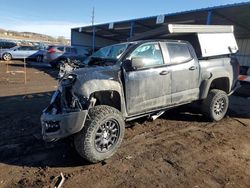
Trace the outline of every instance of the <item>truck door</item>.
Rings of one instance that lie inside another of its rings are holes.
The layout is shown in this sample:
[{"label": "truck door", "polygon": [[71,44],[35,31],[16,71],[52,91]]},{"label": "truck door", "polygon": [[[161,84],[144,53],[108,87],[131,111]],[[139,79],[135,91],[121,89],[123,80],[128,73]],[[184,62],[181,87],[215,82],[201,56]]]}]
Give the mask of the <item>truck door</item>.
[{"label": "truck door", "polygon": [[167,65],[164,62],[161,50],[158,42],[149,42],[140,45],[131,53],[127,59],[139,58],[143,58],[143,66],[135,70],[125,70],[124,73],[125,91],[126,99],[127,111],[129,115],[133,115],[149,111],[154,109],[158,109],[167,105],[171,103],[171,74],[168,69]]},{"label": "truck door", "polygon": [[164,42],[167,47],[170,59],[170,64],[169,68],[172,73],[171,83],[172,103],[173,104],[179,104],[183,102],[186,102],[195,100],[199,98],[199,85],[200,77],[199,79],[200,72],[199,63],[191,45],[187,43],[183,42]]}]

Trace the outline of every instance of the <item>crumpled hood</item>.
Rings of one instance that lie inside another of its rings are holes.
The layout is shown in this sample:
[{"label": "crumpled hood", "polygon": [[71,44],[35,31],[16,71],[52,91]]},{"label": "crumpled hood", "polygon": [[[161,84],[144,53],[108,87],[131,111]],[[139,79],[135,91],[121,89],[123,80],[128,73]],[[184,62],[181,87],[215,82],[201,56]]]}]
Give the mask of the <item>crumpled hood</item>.
[{"label": "crumpled hood", "polygon": [[120,66],[116,65],[112,65],[114,66],[104,66],[86,67],[74,70],[72,73],[73,74],[77,75],[77,79],[83,80],[82,79],[86,80],[95,79],[112,79],[117,78],[118,75],[117,75],[120,70]]},{"label": "crumpled hood", "polygon": [[117,90],[120,92],[121,88],[120,79],[119,80],[120,66],[118,65],[115,65],[111,66],[103,66],[87,67],[78,69],[72,72],[72,74],[76,74],[77,78],[72,88],[73,88],[74,92],[78,94],[83,95],[87,97],[92,93],[97,91],[106,90]]}]

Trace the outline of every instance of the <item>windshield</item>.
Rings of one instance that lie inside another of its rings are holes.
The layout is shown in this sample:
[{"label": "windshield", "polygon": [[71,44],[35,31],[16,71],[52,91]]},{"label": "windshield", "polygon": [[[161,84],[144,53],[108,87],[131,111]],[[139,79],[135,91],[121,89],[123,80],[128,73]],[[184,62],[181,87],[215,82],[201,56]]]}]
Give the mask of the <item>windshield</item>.
[{"label": "windshield", "polygon": [[123,43],[121,44],[117,44],[109,46],[104,47],[100,49],[94,53],[88,58],[84,61],[84,64],[89,64],[90,61],[94,59],[100,59],[105,60],[105,59],[114,61],[115,60],[119,59],[119,58],[125,51],[131,43]]},{"label": "windshield", "polygon": [[126,43],[122,44],[118,44],[110,46],[104,47],[95,52],[92,56],[92,57],[103,58],[114,59],[118,59],[121,55],[126,49],[127,48],[129,43]]}]

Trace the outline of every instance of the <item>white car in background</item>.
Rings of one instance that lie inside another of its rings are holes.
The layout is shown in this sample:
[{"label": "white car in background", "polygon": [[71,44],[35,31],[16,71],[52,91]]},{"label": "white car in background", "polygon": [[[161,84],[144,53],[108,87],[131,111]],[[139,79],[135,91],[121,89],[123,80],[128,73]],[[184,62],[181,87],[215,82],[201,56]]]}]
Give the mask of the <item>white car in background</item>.
[{"label": "white car in background", "polygon": [[41,62],[43,61],[44,53],[45,52],[43,48],[38,46],[18,46],[8,49],[2,50],[1,54],[1,58],[6,61],[9,61],[13,59],[33,59],[37,61],[37,62]]}]

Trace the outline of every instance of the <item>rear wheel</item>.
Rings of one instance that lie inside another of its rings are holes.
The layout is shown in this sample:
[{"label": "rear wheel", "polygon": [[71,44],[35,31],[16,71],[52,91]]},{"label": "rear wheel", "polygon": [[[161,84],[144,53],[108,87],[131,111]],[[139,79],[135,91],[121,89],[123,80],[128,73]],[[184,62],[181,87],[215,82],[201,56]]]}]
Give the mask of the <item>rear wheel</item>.
[{"label": "rear wheel", "polygon": [[2,58],[4,59],[2,60],[9,61],[13,58],[12,57],[11,54],[7,53],[6,53],[4,54],[3,54]]},{"label": "rear wheel", "polygon": [[124,135],[125,127],[125,123],[120,112],[114,108],[107,106],[101,105],[93,108],[89,110],[89,119],[87,119],[83,129],[75,135],[74,140],[75,147],[78,152],[82,157],[91,162],[94,163],[105,160],[110,157],[116,152],[122,141]]},{"label": "rear wheel", "polygon": [[212,89],[209,93],[207,97],[203,102],[202,104],[202,108],[203,114],[211,120],[214,121],[218,121],[222,119],[225,116],[228,109],[229,104],[229,100],[227,95],[224,91],[216,89]]}]

